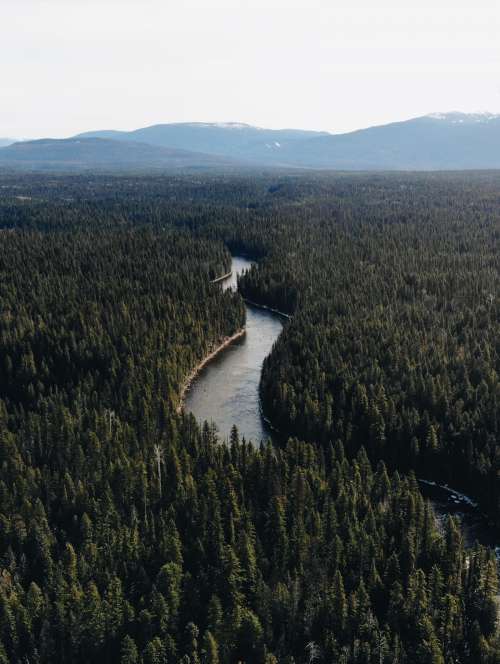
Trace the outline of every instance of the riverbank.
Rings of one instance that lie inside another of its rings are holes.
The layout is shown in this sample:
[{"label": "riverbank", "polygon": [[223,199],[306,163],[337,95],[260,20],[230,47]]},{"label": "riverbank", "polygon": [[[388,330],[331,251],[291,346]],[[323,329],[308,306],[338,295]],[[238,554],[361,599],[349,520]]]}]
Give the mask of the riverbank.
[{"label": "riverbank", "polygon": [[263,420],[271,431],[279,436],[282,436],[281,432],[274,426],[272,422],[264,413],[262,402],[260,394],[260,390],[259,392],[259,411],[261,416]]},{"label": "riverbank", "polygon": [[[245,304],[261,309],[268,311],[288,320],[292,320],[292,316],[281,311],[277,309],[270,307],[267,305],[257,303],[247,298],[243,297]],[[273,424],[269,417],[265,415],[262,403],[260,392],[260,384],[259,386],[259,393],[258,402],[260,415],[270,430],[279,436],[283,436],[279,429]]]},{"label": "riverbank", "polygon": [[212,284],[218,283],[227,279],[231,277],[233,273],[232,270],[227,273],[211,281]]},{"label": "riverbank", "polygon": [[443,485],[437,483],[437,482],[420,478],[417,478],[418,482],[437,489],[441,490],[449,495],[450,499],[457,505],[462,504],[474,509],[478,509],[478,503],[474,501],[468,496],[452,488],[445,484]]},{"label": "riverbank", "polygon": [[289,320],[291,320],[292,316],[281,311],[273,308],[266,305],[257,303],[247,298],[243,297],[245,303],[257,308],[263,309],[269,311]]},{"label": "riverbank", "polygon": [[216,348],[203,358],[193,370],[189,373],[182,386],[180,393],[179,404],[176,409],[177,414],[182,411],[184,404],[186,395],[193,381],[208,363],[209,363],[222,351],[238,339],[244,336],[246,332],[246,328],[242,328],[229,337],[225,337],[223,341]]}]

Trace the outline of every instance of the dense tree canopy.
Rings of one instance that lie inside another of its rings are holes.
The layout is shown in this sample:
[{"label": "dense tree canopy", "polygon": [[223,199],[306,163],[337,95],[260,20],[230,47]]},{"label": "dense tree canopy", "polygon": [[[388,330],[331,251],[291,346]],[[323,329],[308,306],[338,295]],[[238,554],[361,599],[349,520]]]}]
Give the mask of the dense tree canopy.
[{"label": "dense tree canopy", "polygon": [[[144,664],[205,663],[486,664],[500,663],[497,629],[497,568],[494,553],[479,546],[465,549],[458,522],[451,518],[439,528],[430,504],[422,499],[414,473],[447,480],[450,473],[494,511],[498,498],[496,433],[498,289],[498,193],[496,176],[263,176],[224,178],[148,178],[4,176],[0,180],[0,653],[0,663],[116,662]],[[240,282],[243,294],[295,314],[263,368],[262,392],[264,409],[291,438],[281,447],[254,447],[233,432],[229,445],[221,445],[213,428],[177,411],[182,385],[190,371],[219,342],[245,324],[242,298],[209,282],[229,268],[229,248],[260,258],[259,265]]]},{"label": "dense tree canopy", "polygon": [[500,183],[491,176],[394,178],[344,182],[331,201],[326,194],[308,206],[308,216],[292,219],[280,237],[270,238],[268,258],[243,279],[240,287],[246,296],[295,314],[264,366],[261,397],[267,414],[282,431],[325,443],[339,437],[353,455],[364,444],[371,458],[383,458],[400,470],[414,469],[417,475],[453,484],[477,497],[498,525],[500,501],[500,447],[498,443],[498,404],[500,400],[500,299],[500,213],[497,188]]}]

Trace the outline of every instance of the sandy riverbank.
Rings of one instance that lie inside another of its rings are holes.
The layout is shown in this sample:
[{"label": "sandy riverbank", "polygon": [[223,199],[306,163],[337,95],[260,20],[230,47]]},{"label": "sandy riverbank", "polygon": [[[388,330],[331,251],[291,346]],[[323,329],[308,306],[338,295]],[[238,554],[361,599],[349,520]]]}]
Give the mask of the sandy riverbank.
[{"label": "sandy riverbank", "polygon": [[233,272],[231,271],[229,271],[229,272],[211,281],[212,284],[218,283],[227,279],[232,276]]},{"label": "sandy riverbank", "polygon": [[182,386],[180,394],[180,399],[179,404],[176,410],[179,414],[182,410],[186,395],[193,381],[204,367],[222,351],[238,339],[245,335],[246,331],[245,328],[239,330],[231,336],[225,337],[221,344],[206,356],[190,373],[187,377]]}]

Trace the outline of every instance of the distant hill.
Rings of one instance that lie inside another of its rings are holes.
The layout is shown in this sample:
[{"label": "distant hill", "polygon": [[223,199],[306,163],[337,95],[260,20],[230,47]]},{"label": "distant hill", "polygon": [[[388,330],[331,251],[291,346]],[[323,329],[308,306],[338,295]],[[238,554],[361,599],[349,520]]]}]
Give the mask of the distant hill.
[{"label": "distant hill", "polygon": [[218,155],[264,163],[280,161],[280,153],[285,148],[298,148],[298,144],[308,139],[329,136],[326,132],[309,131],[289,129],[271,130],[240,123],[230,122],[226,123],[184,123],[160,124],[128,132],[109,131],[87,132],[76,137],[97,137],[116,140],[138,141],[164,147],[168,147]]},{"label": "distant hill", "polygon": [[267,165],[349,170],[420,170],[481,169],[500,168],[500,116],[491,114],[437,113],[404,121],[341,134],[295,130],[269,130],[236,123],[190,123],[157,125],[129,132],[104,131],[84,134],[83,136],[98,136],[115,140],[139,140],[147,143],[233,157]]},{"label": "distant hill", "polygon": [[156,125],[128,132],[110,130],[90,132],[64,140],[47,139],[14,144],[0,149],[0,166],[37,169],[82,169],[103,168],[116,170],[145,169],[211,169],[215,168],[272,167],[350,170],[435,170],[500,169],[500,115],[489,114],[438,113],[343,134],[287,129],[269,130],[238,123],[180,123]]},{"label": "distant hill", "polygon": [[69,139],[43,139],[32,141],[19,142],[0,149],[0,167],[35,170],[71,170],[94,169],[119,170],[150,169],[199,169],[232,166],[232,161],[215,156],[130,141],[118,141],[102,138],[73,138]]},{"label": "distant hill", "polygon": [[0,148],[3,147],[13,144],[13,143],[17,141],[14,139],[4,138],[0,138]]},{"label": "distant hill", "polygon": [[500,169],[500,115],[450,113],[445,114],[434,114],[405,121],[370,128],[344,134],[323,136],[304,141],[296,146],[285,146],[281,154],[283,163],[316,168],[331,168],[345,170],[423,170]]}]

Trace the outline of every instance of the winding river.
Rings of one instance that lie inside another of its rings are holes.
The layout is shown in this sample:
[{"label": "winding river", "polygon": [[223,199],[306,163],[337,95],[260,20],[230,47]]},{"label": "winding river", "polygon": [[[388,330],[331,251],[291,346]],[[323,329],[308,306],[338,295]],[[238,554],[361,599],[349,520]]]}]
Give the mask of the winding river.
[{"label": "winding river", "polygon": [[[247,304],[246,334],[217,355],[197,376],[187,393],[184,405],[185,410],[193,413],[200,422],[207,421],[214,422],[222,439],[228,439],[233,424],[237,425],[240,435],[255,443],[272,438],[272,432],[262,416],[259,401],[259,386],[262,363],[271,350],[283,327],[283,319],[279,314]],[[459,517],[465,542],[470,545],[477,541],[496,550],[498,555],[500,551],[496,534],[470,499],[450,489],[421,481],[420,486],[423,495],[431,500],[438,519],[442,524],[449,513]],[[232,263],[232,275],[221,283],[223,288],[237,289],[237,275],[248,269],[253,263],[248,259],[235,256]]]},{"label": "winding river", "polygon": [[[280,316],[268,310],[247,305],[246,318],[246,334],[217,355],[200,373],[192,384],[186,396],[184,407],[186,411],[192,412],[199,421],[215,422],[221,438],[228,439],[233,424],[237,425],[240,436],[257,444],[262,440],[266,441],[271,435],[271,431],[261,415],[259,403],[259,385],[262,362],[271,350],[273,344],[282,330],[283,320]],[[237,275],[248,269],[253,262],[243,257],[233,257],[231,277],[222,282],[222,288],[237,289]]]}]

